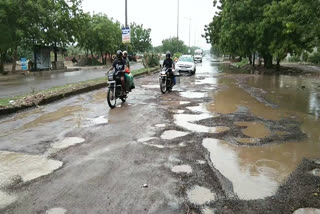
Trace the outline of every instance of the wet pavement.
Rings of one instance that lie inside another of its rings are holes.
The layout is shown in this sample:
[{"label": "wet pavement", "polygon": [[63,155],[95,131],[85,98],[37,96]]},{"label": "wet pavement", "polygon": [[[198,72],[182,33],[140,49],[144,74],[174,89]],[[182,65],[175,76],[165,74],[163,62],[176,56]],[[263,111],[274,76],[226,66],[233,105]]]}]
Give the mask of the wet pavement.
[{"label": "wet pavement", "polygon": [[197,213],[315,213],[320,206],[320,179],[319,175],[320,161],[320,124],[319,118],[320,88],[318,83],[311,79],[300,77],[245,75],[223,73],[219,65],[208,59],[197,66],[196,76],[182,76],[171,93],[161,94],[156,74],[136,79],[136,89],[130,94],[126,103],[119,104],[117,108],[110,110],[106,101],[106,88],[91,92],[6,117],[0,120],[0,211],[7,213]]},{"label": "wet pavement", "polygon": [[[31,76],[28,76],[24,78],[14,79],[10,80],[0,81],[0,98],[11,97],[21,95],[32,92],[49,89],[49,88],[61,86],[68,84],[77,83],[84,81],[100,78],[105,76],[106,69],[90,69],[89,66],[78,71],[64,72],[59,73],[52,71],[38,72]],[[134,63],[130,66],[132,70],[137,70],[143,68],[143,65],[140,63]]]}]

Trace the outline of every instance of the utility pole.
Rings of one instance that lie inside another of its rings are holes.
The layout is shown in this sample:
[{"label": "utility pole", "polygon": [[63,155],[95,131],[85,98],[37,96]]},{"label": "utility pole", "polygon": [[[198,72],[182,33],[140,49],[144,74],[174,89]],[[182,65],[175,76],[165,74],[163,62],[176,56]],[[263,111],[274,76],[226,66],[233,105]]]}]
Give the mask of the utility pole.
[{"label": "utility pole", "polygon": [[127,0],[125,0],[125,28],[129,27],[128,26],[127,17]]},{"label": "utility pole", "polygon": [[187,18],[186,16],[185,19],[189,20],[189,50],[191,47],[191,19],[192,21],[191,17]]},{"label": "utility pole", "polygon": [[179,41],[179,6],[180,8],[179,1],[181,0],[178,0],[177,14],[177,38]]},{"label": "utility pole", "polygon": [[[127,9],[127,0],[125,0],[125,28],[128,28],[128,24]],[[128,53],[128,44],[126,44],[126,50]]]}]

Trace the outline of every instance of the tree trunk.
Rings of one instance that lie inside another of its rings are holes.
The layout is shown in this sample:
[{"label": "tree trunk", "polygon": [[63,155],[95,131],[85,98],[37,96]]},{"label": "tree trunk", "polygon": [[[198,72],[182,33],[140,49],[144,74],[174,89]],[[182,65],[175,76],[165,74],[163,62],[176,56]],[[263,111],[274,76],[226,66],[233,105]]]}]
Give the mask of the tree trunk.
[{"label": "tree trunk", "polygon": [[278,59],[277,60],[276,71],[280,71],[280,61],[282,60]]},{"label": "tree trunk", "polygon": [[57,47],[55,42],[54,47],[54,61],[57,62],[58,60],[57,61],[58,57],[58,55],[57,51],[58,53]]},{"label": "tree trunk", "polygon": [[107,65],[107,52],[105,52],[105,65]]},{"label": "tree trunk", "polygon": [[3,73],[4,71],[4,61],[6,54],[7,51],[1,51],[0,54],[0,73]]},{"label": "tree trunk", "polygon": [[17,46],[14,48],[13,61],[11,73],[15,73],[16,72],[16,68],[17,54]]},{"label": "tree trunk", "polygon": [[252,62],[253,67],[255,67],[256,53],[254,51],[253,58],[253,64]]},{"label": "tree trunk", "polygon": [[272,68],[272,67],[273,61],[272,63],[273,59],[272,55],[269,54],[268,57],[267,68]]},{"label": "tree trunk", "polygon": [[249,60],[249,64],[252,65],[252,58],[251,54],[248,58]]},{"label": "tree trunk", "polygon": [[104,64],[104,60],[103,51],[100,51],[101,55],[102,64]]},{"label": "tree trunk", "polygon": [[266,56],[263,57],[264,61],[264,66],[266,69],[267,65],[267,62],[268,60]]},{"label": "tree trunk", "polygon": [[36,49],[34,49],[34,65],[33,68],[35,72],[37,69],[37,58]]}]

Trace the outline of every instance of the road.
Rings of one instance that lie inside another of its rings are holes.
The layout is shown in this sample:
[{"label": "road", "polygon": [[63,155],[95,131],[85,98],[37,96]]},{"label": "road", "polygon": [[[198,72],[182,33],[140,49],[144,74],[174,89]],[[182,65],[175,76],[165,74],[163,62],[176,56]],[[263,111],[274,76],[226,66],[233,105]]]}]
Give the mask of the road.
[{"label": "road", "polygon": [[[105,76],[106,69],[91,69],[86,67],[78,71],[68,72],[59,72],[61,73],[53,72],[39,72],[35,75],[24,77],[26,78],[21,78],[3,81],[0,81],[0,98],[11,97],[21,95],[35,91],[43,90],[68,84],[100,78]],[[132,63],[131,68],[133,70],[137,70],[143,68],[143,65],[140,63]]]},{"label": "road", "polygon": [[[320,179],[317,169],[320,165],[320,147],[316,139],[319,139],[318,98],[319,91],[315,85],[307,79],[294,82],[291,76],[264,77],[253,75],[239,75],[220,73],[219,64],[211,63],[208,58],[202,64],[198,64],[196,76],[181,76],[172,93],[160,94],[157,74],[143,77],[135,80],[137,88],[130,94],[126,103],[120,104],[114,110],[110,110],[106,101],[106,88],[77,96],[0,119],[0,213],[162,213],[166,214],[189,213],[291,213],[301,208],[320,208],[320,201],[318,195]],[[297,92],[292,86],[305,85],[307,90]],[[289,95],[290,99],[280,97]],[[270,99],[265,94],[272,95]]]}]

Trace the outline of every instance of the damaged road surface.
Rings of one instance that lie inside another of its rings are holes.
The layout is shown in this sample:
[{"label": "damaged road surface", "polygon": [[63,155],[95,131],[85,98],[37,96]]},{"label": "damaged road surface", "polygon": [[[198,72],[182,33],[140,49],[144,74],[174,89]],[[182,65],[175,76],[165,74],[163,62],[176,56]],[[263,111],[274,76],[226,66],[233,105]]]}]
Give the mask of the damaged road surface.
[{"label": "damaged road surface", "polygon": [[266,76],[224,73],[225,68],[213,63],[208,58],[197,66],[197,73],[193,76],[181,76],[173,91],[164,95],[159,91],[157,74],[151,75],[136,79],[136,88],[130,95],[128,100],[113,110],[109,109],[106,100],[106,88],[67,99],[45,106],[5,117],[0,120],[0,213],[162,213],[166,214],[187,213],[201,214],[220,213],[319,213],[320,205],[320,85],[312,79],[288,76]]}]

